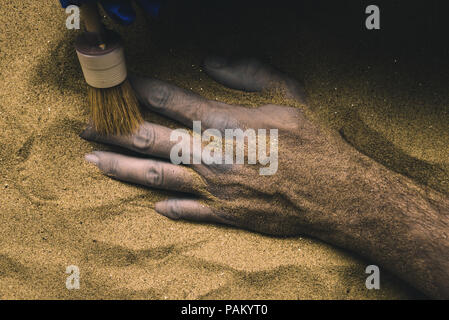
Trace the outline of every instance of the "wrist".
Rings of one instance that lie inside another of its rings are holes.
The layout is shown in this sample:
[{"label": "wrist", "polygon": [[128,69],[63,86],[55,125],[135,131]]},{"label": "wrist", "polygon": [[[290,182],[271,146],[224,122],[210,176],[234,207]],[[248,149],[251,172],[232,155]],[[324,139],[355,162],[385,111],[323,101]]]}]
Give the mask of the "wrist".
[{"label": "wrist", "polygon": [[355,170],[356,176],[350,174],[345,198],[340,199],[344,206],[335,205],[326,213],[328,230],[318,230],[315,236],[323,240],[358,253],[368,259],[374,261],[394,274],[412,284],[422,291],[434,297],[449,297],[449,260],[447,256],[449,249],[449,200],[443,195],[431,189],[420,186],[408,178],[393,172],[370,159],[361,155],[359,163],[365,163]]}]

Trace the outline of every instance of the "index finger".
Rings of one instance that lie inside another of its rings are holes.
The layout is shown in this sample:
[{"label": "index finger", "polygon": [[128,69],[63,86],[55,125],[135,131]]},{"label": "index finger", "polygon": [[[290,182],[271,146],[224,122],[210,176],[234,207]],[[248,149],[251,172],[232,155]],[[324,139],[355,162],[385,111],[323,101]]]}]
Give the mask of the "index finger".
[{"label": "index finger", "polygon": [[130,76],[129,79],[133,87],[140,102],[148,108],[163,115],[178,121],[191,128],[193,121],[201,121],[203,128],[213,128],[220,129],[240,127],[240,123],[235,116],[236,110],[243,107],[230,105],[223,103],[208,100],[194,93],[159,80],[135,76]]}]

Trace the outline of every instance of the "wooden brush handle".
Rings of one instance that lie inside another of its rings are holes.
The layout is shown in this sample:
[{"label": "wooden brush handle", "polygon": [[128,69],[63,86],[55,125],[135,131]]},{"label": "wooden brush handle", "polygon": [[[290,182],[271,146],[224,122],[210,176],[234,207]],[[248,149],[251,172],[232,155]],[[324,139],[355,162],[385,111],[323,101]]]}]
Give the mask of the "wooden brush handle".
[{"label": "wooden brush handle", "polygon": [[82,17],[83,17],[87,33],[88,32],[95,33],[99,35],[104,34],[104,27],[101,21],[101,20],[97,5],[96,3],[86,3],[81,7]]}]

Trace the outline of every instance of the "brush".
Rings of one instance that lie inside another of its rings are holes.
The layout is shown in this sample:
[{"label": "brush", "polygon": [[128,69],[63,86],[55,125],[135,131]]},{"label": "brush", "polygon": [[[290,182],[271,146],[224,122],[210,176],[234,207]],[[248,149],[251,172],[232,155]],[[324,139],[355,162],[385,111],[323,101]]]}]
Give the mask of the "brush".
[{"label": "brush", "polygon": [[123,47],[119,36],[115,33],[105,29],[101,21],[96,3],[88,3],[80,7],[86,30],[83,34],[76,39],[75,46],[84,77],[88,85],[88,101],[90,108],[93,125],[98,133],[106,135],[125,135],[133,133],[143,121],[136,96],[128,80]]}]

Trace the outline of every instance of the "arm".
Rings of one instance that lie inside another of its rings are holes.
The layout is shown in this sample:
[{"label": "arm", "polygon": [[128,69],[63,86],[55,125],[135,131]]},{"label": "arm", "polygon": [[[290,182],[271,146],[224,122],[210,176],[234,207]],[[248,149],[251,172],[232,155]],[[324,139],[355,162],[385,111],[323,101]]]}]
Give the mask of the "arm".
[{"label": "arm", "polygon": [[345,154],[352,154],[345,179],[337,186],[331,186],[342,191],[340,196],[331,198],[324,214],[326,229],[319,224],[315,229],[315,223],[322,220],[314,215],[310,217],[310,235],[355,252],[382,266],[430,296],[440,298],[449,298],[449,200],[432,189],[419,186],[411,180],[386,168],[361,154],[348,145]]},{"label": "arm", "polygon": [[[202,129],[211,128],[223,133],[227,129],[279,129],[278,169],[271,175],[260,175],[257,165],[195,164],[177,165],[161,161],[130,157],[108,152],[95,152],[86,156],[86,160],[95,164],[101,171],[118,179],[156,188],[192,193],[192,197],[170,199],[154,204],[157,212],[172,219],[184,219],[193,221],[219,223],[277,236],[309,235],[360,254],[387,269],[432,297],[449,298],[449,250],[448,230],[449,200],[436,192],[419,186],[409,179],[393,172],[360,153],[344,141],[338,133],[322,128],[309,120],[301,108],[267,105],[252,109],[204,99],[196,94],[154,79],[134,77],[130,79],[143,106],[190,127],[193,121],[201,121]],[[273,69],[252,60],[232,62],[222,59],[205,61],[205,69],[210,75],[227,86],[248,91],[258,91],[280,86],[287,96],[305,104],[304,91],[298,83]],[[100,136],[90,126],[80,135],[85,139],[121,146],[148,156],[170,159],[170,151],[174,144],[170,137],[173,130],[151,123],[144,123],[137,133],[131,136]]]},{"label": "arm", "polygon": [[[59,0],[62,7],[66,8],[71,5],[83,6],[86,5],[96,5],[96,3],[100,3],[107,14],[113,19],[117,22],[123,25],[129,25],[133,23],[136,18],[136,14],[133,9],[131,1],[127,0],[112,1],[108,0]],[[158,16],[161,4],[159,0],[136,0],[136,1],[144,11],[146,13],[151,16],[156,17]]]}]

